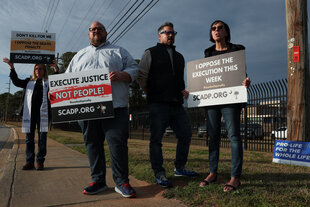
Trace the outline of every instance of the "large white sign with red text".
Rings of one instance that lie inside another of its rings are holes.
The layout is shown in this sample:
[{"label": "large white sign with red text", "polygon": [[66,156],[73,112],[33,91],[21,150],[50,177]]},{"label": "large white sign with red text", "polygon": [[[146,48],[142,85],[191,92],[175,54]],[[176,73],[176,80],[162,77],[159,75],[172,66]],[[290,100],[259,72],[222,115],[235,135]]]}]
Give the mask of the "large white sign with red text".
[{"label": "large white sign with red text", "polygon": [[92,70],[81,72],[52,75],[49,76],[50,97],[52,112],[52,119],[53,123],[68,122],[68,121],[85,120],[97,119],[113,117],[114,113],[112,101],[112,92],[110,79],[108,70],[101,69],[103,70]]}]

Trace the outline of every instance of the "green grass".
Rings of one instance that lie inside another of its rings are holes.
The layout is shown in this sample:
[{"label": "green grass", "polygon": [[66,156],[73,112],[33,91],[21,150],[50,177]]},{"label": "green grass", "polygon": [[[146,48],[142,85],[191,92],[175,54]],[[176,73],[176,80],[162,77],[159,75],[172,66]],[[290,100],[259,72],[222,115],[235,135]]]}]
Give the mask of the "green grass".
[{"label": "green grass", "polygon": [[[199,182],[207,176],[208,168],[208,147],[196,146],[192,145],[188,159],[188,165],[201,175],[196,178],[182,178],[173,176],[175,153],[175,144],[171,143],[163,143],[164,162],[164,166],[167,172],[167,176],[172,180],[174,187],[166,190],[163,194],[164,197],[178,199],[182,201],[188,206],[249,206],[253,207],[260,206],[266,207],[273,206],[285,207],[290,206],[310,206],[310,168],[288,165],[284,165],[272,163],[273,153],[262,152],[244,151],[244,156],[243,173],[241,181],[242,185],[237,191],[228,193],[223,193],[223,186],[230,178],[231,162],[230,149],[221,149],[217,182],[203,188],[199,187]],[[130,174],[140,180],[144,180],[150,183],[155,182],[149,159],[148,146],[149,142],[145,140],[140,140],[130,139],[128,143],[129,151],[129,164]],[[53,130],[48,133],[48,137],[65,144],[78,144],[83,142],[81,133],[75,132],[65,132],[57,130]],[[85,148],[82,144],[81,146],[71,146],[73,149],[85,154]],[[107,146],[105,146],[108,166],[110,161],[110,157]]]},{"label": "green grass", "polygon": [[81,133],[79,132],[71,132],[59,130],[52,130],[48,132],[48,137],[60,143],[65,144],[84,144],[83,138]]},{"label": "green grass", "polygon": [[86,148],[83,146],[73,146],[69,147],[72,148],[72,149],[77,151],[83,154],[84,154],[88,153],[86,152]]}]

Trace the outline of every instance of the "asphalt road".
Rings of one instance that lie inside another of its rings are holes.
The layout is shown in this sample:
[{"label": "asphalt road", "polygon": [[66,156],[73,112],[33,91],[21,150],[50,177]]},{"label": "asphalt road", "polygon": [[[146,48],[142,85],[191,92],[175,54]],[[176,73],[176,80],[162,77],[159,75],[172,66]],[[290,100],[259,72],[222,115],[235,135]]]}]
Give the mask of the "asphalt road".
[{"label": "asphalt road", "polygon": [[0,151],[2,150],[6,143],[10,135],[10,128],[6,127],[2,125],[0,125]]}]

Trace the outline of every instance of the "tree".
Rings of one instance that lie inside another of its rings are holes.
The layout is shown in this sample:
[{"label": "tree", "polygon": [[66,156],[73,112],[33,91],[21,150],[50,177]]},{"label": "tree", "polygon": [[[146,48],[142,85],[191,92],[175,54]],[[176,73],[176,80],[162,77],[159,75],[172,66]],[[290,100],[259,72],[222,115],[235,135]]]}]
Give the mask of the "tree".
[{"label": "tree", "polygon": [[146,100],[145,95],[144,95],[142,90],[139,85],[135,80],[130,86],[130,96],[129,101],[130,113],[135,113],[143,111],[146,111]]},{"label": "tree", "polygon": [[[146,103],[147,105],[146,97],[144,93],[137,82],[135,81],[130,85],[130,89],[129,94],[130,94],[129,101],[129,112],[132,113],[145,112],[146,110]],[[139,64],[140,60],[138,59],[134,60]]]},{"label": "tree", "polygon": [[68,66],[69,66],[70,62],[71,61],[73,57],[77,52],[67,52],[63,54],[62,54],[60,58],[59,58],[61,61],[61,63],[59,63],[60,67],[59,73],[64,73]]},{"label": "tree", "polygon": [[[8,106],[7,119],[10,120],[11,120],[17,117],[22,105],[23,93],[24,95],[23,90],[19,90],[21,91],[17,91],[14,95],[10,94],[9,95],[9,99],[10,101]],[[8,93],[2,93],[4,94],[0,94],[0,119],[4,119],[5,112],[5,108],[6,100],[8,96]]]},{"label": "tree", "polygon": [[[63,55],[59,58],[60,62],[58,60],[59,73],[64,73],[73,57],[77,52],[67,52],[63,54],[61,54]],[[48,64],[46,65],[47,69],[48,75],[50,75],[54,74],[54,69]]]},{"label": "tree", "polygon": [[18,114],[21,110],[22,105],[23,107],[24,90],[21,90],[14,93],[14,94],[10,99],[10,105],[11,109],[8,111],[11,111],[11,114],[17,115],[17,112]]}]

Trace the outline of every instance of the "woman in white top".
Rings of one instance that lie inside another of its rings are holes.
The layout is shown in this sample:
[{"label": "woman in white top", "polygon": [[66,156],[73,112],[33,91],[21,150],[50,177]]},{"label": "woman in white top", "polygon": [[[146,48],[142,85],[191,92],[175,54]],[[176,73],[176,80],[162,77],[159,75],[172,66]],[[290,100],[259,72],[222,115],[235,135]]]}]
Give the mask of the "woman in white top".
[{"label": "woman in white top", "polygon": [[[35,153],[35,143],[34,141],[36,125],[38,132],[38,149],[36,161],[37,165],[36,166],[37,170],[43,170],[46,153],[46,142],[48,127],[49,115],[48,117],[49,110],[48,89],[49,91],[48,79],[46,67],[44,64],[35,64],[34,66],[33,73],[31,78],[27,78],[23,80],[18,78],[17,74],[15,70],[14,65],[8,58],[3,58],[3,62],[7,63],[10,67],[11,70],[10,75],[12,81],[15,86],[25,89],[24,99],[22,111],[22,132],[26,133],[26,163],[22,169],[25,170],[29,170],[34,169]],[[53,64],[54,71],[57,72],[58,70],[55,64]]]}]

